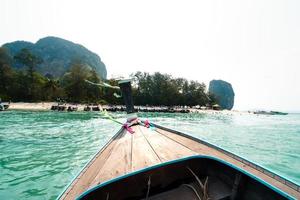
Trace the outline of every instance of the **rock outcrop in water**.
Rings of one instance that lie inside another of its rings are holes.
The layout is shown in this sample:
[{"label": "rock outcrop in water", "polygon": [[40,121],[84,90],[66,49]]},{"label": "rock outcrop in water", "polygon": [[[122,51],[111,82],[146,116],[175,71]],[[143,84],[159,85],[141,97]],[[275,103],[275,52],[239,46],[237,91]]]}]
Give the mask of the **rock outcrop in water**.
[{"label": "rock outcrop in water", "polygon": [[226,109],[230,110],[233,108],[234,104],[234,97],[235,95],[231,84],[225,81],[221,80],[211,80],[209,86],[209,93],[213,95],[216,99],[219,105],[220,105],[222,109]]},{"label": "rock outcrop in water", "polygon": [[[9,43],[3,45],[8,51],[12,58],[20,52],[24,48],[29,50],[33,54],[37,56],[42,59],[42,63],[38,64],[37,69],[40,73],[44,74],[50,74],[55,77],[59,77],[63,75],[67,71],[68,71],[72,62],[80,61],[83,64],[95,70],[100,77],[106,78],[107,73],[106,68],[104,64],[98,55],[90,51],[83,46],[70,41],[55,37],[45,37],[34,43],[23,41],[17,41]],[[20,69],[25,66],[14,59],[13,67]]]}]

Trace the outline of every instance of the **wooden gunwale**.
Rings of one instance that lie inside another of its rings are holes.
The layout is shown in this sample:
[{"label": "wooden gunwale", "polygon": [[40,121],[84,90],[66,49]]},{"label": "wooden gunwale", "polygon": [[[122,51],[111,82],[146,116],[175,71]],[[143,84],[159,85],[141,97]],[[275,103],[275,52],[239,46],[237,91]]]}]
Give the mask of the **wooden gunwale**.
[{"label": "wooden gunwale", "polygon": [[122,127],[116,134],[112,136],[108,142],[98,151],[94,154],[94,155],[86,164],[73,179],[65,188],[61,194],[59,195],[57,199],[63,200],[73,188],[77,181],[82,175],[94,162],[103,151],[115,140],[120,136],[122,135],[122,132],[124,132],[124,128]]}]

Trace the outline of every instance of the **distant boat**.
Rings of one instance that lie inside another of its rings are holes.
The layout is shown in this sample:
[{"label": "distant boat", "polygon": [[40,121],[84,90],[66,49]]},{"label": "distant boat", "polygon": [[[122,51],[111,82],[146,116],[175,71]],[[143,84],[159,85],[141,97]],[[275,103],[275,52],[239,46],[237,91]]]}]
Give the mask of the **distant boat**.
[{"label": "distant boat", "polygon": [[67,110],[67,106],[64,104],[57,103],[59,104],[55,105],[52,105],[50,109],[54,111],[63,111]]},{"label": "distant boat", "polygon": [[276,111],[255,111],[252,113],[256,114],[271,115],[288,115],[288,113]]},{"label": "distant boat", "polygon": [[84,111],[91,111],[91,107],[88,105],[84,107]]},{"label": "distant boat", "polygon": [[3,111],[8,109],[10,104],[9,103],[1,102],[0,105],[0,111]]},{"label": "distant boat", "polygon": [[288,115],[288,113],[276,111],[270,111],[270,113],[272,113],[274,115]]},{"label": "distant boat", "polygon": [[87,105],[84,107],[84,111],[99,111],[102,109],[100,109],[99,105],[96,104],[92,105],[94,104],[89,104],[90,105]]},{"label": "distant boat", "polygon": [[233,200],[237,199],[246,200],[300,199],[300,186],[260,166],[212,144],[186,134],[147,121],[141,121],[136,118],[132,101],[130,83],[123,80],[120,84],[122,95],[125,100],[128,117],[127,121],[111,139],[86,165],[57,199],[78,199],[82,200],[89,199],[101,199],[105,200],[126,199],[162,200],[181,199],[188,200],[192,199],[213,200]]},{"label": "distant boat", "polygon": [[75,105],[69,105],[67,109],[68,113],[69,112],[77,111],[78,109],[79,108]]}]

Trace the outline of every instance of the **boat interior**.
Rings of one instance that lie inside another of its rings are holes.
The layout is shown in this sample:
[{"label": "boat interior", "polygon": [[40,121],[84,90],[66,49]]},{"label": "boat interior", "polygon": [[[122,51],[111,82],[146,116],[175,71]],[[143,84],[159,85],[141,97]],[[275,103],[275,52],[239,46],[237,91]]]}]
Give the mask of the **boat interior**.
[{"label": "boat interior", "polygon": [[218,200],[232,200],[236,199],[247,200],[261,200],[288,199],[268,186],[245,173],[237,168],[235,168],[220,160],[205,156],[193,156],[190,157],[148,168],[125,176],[98,186],[84,193],[79,199],[83,200],[88,199],[101,199],[105,200],[114,199],[122,199],[135,200],[139,199],[148,200],[169,200],[173,199]]}]

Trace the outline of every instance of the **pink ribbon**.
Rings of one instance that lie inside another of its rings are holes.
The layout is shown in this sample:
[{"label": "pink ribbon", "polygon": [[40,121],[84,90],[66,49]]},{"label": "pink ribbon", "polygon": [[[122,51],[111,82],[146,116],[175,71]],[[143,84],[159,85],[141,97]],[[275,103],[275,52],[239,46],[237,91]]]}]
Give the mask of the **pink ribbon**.
[{"label": "pink ribbon", "polygon": [[150,126],[150,122],[147,120],[145,120],[144,123],[145,127],[149,128]]},{"label": "pink ribbon", "polygon": [[134,132],[134,131],[126,122],[124,125],[123,123],[123,128],[125,128],[129,133],[133,134]]}]

